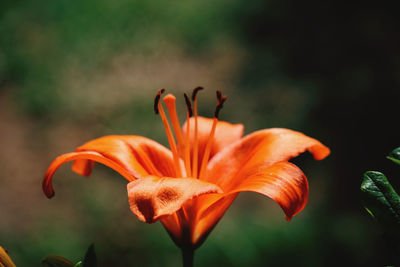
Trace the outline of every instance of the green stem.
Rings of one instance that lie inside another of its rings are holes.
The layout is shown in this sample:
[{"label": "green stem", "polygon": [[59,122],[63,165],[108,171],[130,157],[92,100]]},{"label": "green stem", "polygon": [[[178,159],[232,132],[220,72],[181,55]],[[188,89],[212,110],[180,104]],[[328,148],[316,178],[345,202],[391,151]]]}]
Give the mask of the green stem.
[{"label": "green stem", "polygon": [[182,248],[181,251],[182,251],[183,267],[193,267],[194,257],[194,249],[190,248]]}]

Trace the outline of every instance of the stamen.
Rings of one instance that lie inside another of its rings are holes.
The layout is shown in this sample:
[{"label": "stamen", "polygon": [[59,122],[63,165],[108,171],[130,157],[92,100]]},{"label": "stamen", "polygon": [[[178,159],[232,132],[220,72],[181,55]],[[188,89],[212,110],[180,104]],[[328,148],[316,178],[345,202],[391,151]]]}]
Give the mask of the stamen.
[{"label": "stamen", "polygon": [[165,89],[160,89],[162,90],[159,90],[154,100],[154,108],[155,114],[159,114],[158,104],[161,96],[161,93],[162,95],[165,91]]},{"label": "stamen", "polygon": [[192,106],[189,98],[187,94],[185,93],[184,95],[187,107],[187,127],[186,132],[187,132],[186,136],[185,145],[185,153],[184,157],[185,165],[187,173],[187,177],[191,176],[191,170],[190,151],[190,118],[192,115]]},{"label": "stamen", "polygon": [[214,117],[218,119],[219,117],[219,113],[220,111],[223,107],[223,105],[227,98],[227,96],[223,96],[220,90],[217,90],[216,95],[217,93],[217,97],[218,103],[215,110]]},{"label": "stamen", "polygon": [[179,161],[179,157],[176,145],[171,129],[164,111],[162,105],[159,100],[161,96],[161,94],[166,90],[164,89],[163,89],[158,92],[156,97],[155,98],[155,105],[157,105],[157,108],[155,108],[155,111],[157,115],[159,113],[161,118],[164,125],[168,140],[173,156],[174,163],[176,172],[178,177],[182,177]]},{"label": "stamen", "polygon": [[197,101],[197,95],[200,90],[203,90],[203,87],[198,87],[194,89],[192,95],[192,99],[194,107],[195,126],[194,133],[194,145],[193,154],[192,173],[192,177],[199,177],[197,176],[198,174],[198,120]]},{"label": "stamen", "polygon": [[225,101],[226,101],[227,97],[222,95],[221,91],[217,90],[217,102],[218,100],[217,106],[215,112],[214,118],[211,131],[207,142],[201,166],[199,178],[202,179],[205,174],[206,170],[206,168],[209,158],[211,150],[211,146],[214,141],[214,137],[216,128],[216,126],[218,122],[219,113],[222,108]]},{"label": "stamen", "polygon": [[186,93],[184,93],[184,96],[187,107],[187,109],[189,117],[192,117],[193,115],[192,105],[190,99]]},{"label": "stamen", "polygon": [[192,100],[194,103],[195,99],[196,101],[197,95],[199,91],[205,89],[202,87],[197,87],[193,90],[192,95]]},{"label": "stamen", "polygon": [[205,174],[205,171],[208,161],[211,150],[211,146],[214,140],[213,139],[215,132],[216,126],[219,118],[215,117],[214,118],[211,131],[208,139],[203,157],[201,166],[200,171],[199,178],[202,179]]}]

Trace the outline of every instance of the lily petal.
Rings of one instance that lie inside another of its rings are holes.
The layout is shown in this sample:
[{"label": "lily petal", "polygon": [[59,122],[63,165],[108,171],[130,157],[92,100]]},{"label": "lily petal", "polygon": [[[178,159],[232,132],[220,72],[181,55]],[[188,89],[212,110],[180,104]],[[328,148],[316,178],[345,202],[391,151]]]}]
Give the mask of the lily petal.
[{"label": "lily petal", "polygon": [[[272,178],[266,175],[270,172],[277,177],[283,177],[275,181],[279,184],[270,184],[273,191],[263,193],[276,201],[284,209],[287,219],[289,219],[296,214],[304,207],[306,200],[304,188],[306,181],[304,176],[304,182],[295,182],[302,181],[303,174],[299,169],[292,164],[286,163],[289,167],[282,168],[282,171],[288,171],[287,175],[283,172],[278,176],[279,167],[283,167],[282,163],[294,157],[307,150],[313,154],[315,159],[320,160],[326,157],[331,152],[328,148],[315,139],[309,137],[299,132],[285,129],[276,128],[272,129],[261,130],[248,135],[225,148],[214,156],[210,161],[207,167],[207,173],[203,180],[219,185],[228,196],[214,194],[200,197],[194,200],[196,208],[201,219],[192,231],[194,240],[201,243],[200,239],[213,228],[236,197],[238,192],[242,191],[246,191],[246,186],[250,186],[251,181],[257,178],[268,177],[273,182]],[[296,184],[304,189],[294,190],[292,196],[282,191],[282,199],[278,198],[279,194],[275,196],[271,193],[279,193],[279,186],[283,186],[282,189],[288,188],[294,188]],[[291,181],[293,182],[293,186],[284,185]],[[290,175],[294,175],[290,181]],[[283,182],[285,178],[288,182]]]},{"label": "lily petal", "polygon": [[[144,137],[138,136],[106,136],[91,141],[77,148],[75,152],[65,154],[58,157],[51,163],[46,172],[42,186],[47,197],[51,198],[54,194],[52,183],[52,177],[56,170],[63,164],[70,161],[74,161],[72,169],[79,174],[89,176],[95,162],[101,163],[115,170],[129,181],[139,178],[146,177],[149,175],[166,176],[174,176],[176,172],[174,166],[171,153],[168,149],[154,141]],[[181,163],[181,169],[183,169],[183,163]]]},{"label": "lily petal", "polygon": [[134,176],[127,170],[122,166],[110,159],[105,157],[99,153],[95,152],[74,152],[70,153],[64,154],[58,157],[51,163],[46,172],[42,183],[42,187],[44,192],[48,198],[54,197],[54,191],[52,183],[52,178],[55,172],[61,165],[70,161],[77,160],[81,160],[79,161],[86,160],[95,161],[103,164],[117,171],[128,180],[130,181],[134,180]]},{"label": "lily petal", "polygon": [[[176,172],[173,163],[172,154],[169,149],[150,139],[140,136],[106,136],[88,142],[76,149],[76,152],[91,151],[99,153],[113,160],[130,172],[137,178],[145,177],[149,175],[164,176],[176,176]],[[80,174],[85,175],[90,174],[90,164],[77,161],[73,166],[73,170]]]},{"label": "lily petal", "polygon": [[173,214],[164,216],[160,218],[160,220],[162,224],[170,236],[173,241],[177,244],[179,244],[180,240],[182,240],[182,236],[183,232],[180,222],[176,214],[175,213]]},{"label": "lily petal", "polygon": [[202,238],[203,235],[211,230],[216,224],[236,197],[239,192],[248,191],[260,193],[274,200],[283,210],[288,221],[305,207],[308,197],[308,182],[303,172],[298,167],[291,163],[283,161],[279,162],[267,167],[263,166],[255,167],[252,171],[248,172],[248,176],[232,187],[230,191],[223,194],[217,194],[201,196],[197,200],[198,204],[205,208],[199,213],[199,221],[193,230],[194,238]]},{"label": "lily petal", "polygon": [[[242,138],[244,126],[241,124],[233,124],[223,121],[218,121],[215,132],[210,154],[210,159],[216,154],[224,148],[230,144]],[[213,122],[213,119],[198,116],[198,152],[199,166],[201,166],[201,161],[203,157],[205,149],[211,130]],[[191,145],[191,154],[193,154],[193,146],[195,134],[195,118],[191,116],[190,121],[190,139]],[[183,135],[186,136],[187,132],[187,121],[183,124],[182,129]]]},{"label": "lily petal", "polygon": [[292,163],[283,161],[284,162],[278,162],[270,166],[256,168],[244,179],[230,191],[230,194],[245,191],[251,191],[259,193],[269,197],[280,205],[286,215],[286,218],[289,222],[292,217],[300,212],[305,206],[307,202],[309,189],[308,186],[308,182],[305,175],[297,166]]},{"label": "lily petal", "polygon": [[321,160],[330,154],[330,150],[318,141],[299,132],[286,129],[273,128],[271,129],[261,130],[248,135],[227,147],[221,151],[211,159],[207,167],[207,174],[204,180],[214,183],[221,187],[225,192],[230,190],[232,186],[245,177],[247,177],[247,172],[261,166],[267,167],[279,161],[287,161],[303,152],[307,150],[312,153],[315,159]]},{"label": "lily petal", "polygon": [[222,193],[222,190],[216,185],[192,178],[175,178],[165,177],[161,178],[156,176],[148,176],[131,182],[127,185],[128,195],[131,211],[141,220],[148,223],[153,223],[162,216],[172,214],[182,208],[182,205],[187,201],[203,194],[216,193]]}]

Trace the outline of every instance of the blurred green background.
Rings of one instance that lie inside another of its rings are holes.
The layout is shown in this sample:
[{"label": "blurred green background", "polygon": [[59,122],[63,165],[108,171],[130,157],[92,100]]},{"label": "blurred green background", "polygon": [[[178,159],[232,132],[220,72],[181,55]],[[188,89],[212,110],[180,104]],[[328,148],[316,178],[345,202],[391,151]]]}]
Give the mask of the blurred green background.
[{"label": "blurred green background", "polygon": [[67,165],[59,169],[54,180],[56,197],[48,201],[41,190],[41,180],[48,165],[57,155],[71,151],[88,140],[108,134],[128,134],[143,135],[167,144],[160,119],[153,114],[152,101],[157,90],[164,87],[177,94],[181,111],[184,107],[182,93],[200,85],[206,88],[199,100],[200,115],[211,116],[215,105],[214,90],[221,89],[229,97],[220,119],[245,124],[245,133],[264,128],[284,127],[301,131],[319,140],[331,148],[332,154],[325,160],[316,163],[307,153],[294,160],[306,174],[310,183],[309,202],[304,211],[287,224],[283,213],[272,200],[250,193],[242,193],[196,254],[195,266],[379,266],[396,263],[393,248],[376,222],[364,211],[359,199],[359,187],[365,170],[380,170],[387,174],[396,189],[400,189],[400,170],[384,157],[399,144],[400,68],[400,18],[395,4],[387,1],[351,1],[205,0],[201,1],[87,0],[78,1],[64,0],[3,0],[0,4],[0,244],[6,247],[18,266],[39,266],[44,255],[57,254],[76,261],[82,258],[87,247],[94,241],[101,266],[180,266],[180,253],[160,224],[148,225],[138,221],[129,209],[126,191],[126,181],[116,173],[98,164],[89,180],[74,174]]}]

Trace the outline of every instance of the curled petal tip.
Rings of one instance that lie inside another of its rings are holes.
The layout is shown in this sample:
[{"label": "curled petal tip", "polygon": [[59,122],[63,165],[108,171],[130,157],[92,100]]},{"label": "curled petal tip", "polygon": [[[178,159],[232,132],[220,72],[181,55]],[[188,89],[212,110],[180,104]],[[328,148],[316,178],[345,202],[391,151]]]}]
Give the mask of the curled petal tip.
[{"label": "curled petal tip", "polygon": [[330,156],[331,151],[329,148],[324,145],[319,143],[319,144],[314,145],[309,148],[310,153],[312,153],[315,160],[322,160],[328,156],[329,154]]},{"label": "curled petal tip", "polygon": [[[51,184],[47,184],[44,182],[43,181],[42,189],[47,198],[52,199],[50,198],[54,197],[55,193],[53,189],[52,190],[52,186]],[[46,181],[46,178],[45,179]]]},{"label": "curled petal tip", "polygon": [[47,196],[45,197],[49,198],[49,199],[53,197],[55,193],[53,188],[51,178],[52,178],[50,174],[49,176],[49,171],[47,171],[42,182],[42,187],[43,193]]},{"label": "curled petal tip", "polygon": [[46,197],[50,199],[54,197],[55,196],[55,192],[54,191],[52,192],[47,193],[45,192]]}]

